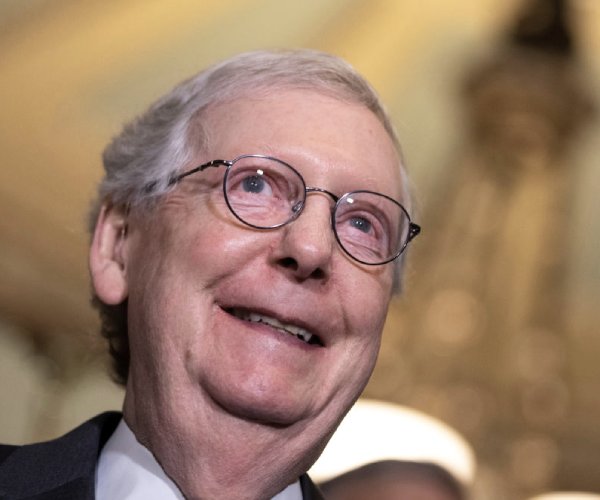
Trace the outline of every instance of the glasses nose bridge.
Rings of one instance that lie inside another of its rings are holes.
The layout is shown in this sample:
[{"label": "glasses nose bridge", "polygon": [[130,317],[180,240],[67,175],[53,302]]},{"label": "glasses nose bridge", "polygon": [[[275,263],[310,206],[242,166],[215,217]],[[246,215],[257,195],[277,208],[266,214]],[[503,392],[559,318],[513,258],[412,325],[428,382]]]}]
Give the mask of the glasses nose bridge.
[{"label": "glasses nose bridge", "polygon": [[291,209],[295,212],[300,212],[295,215],[289,222],[297,219],[304,211],[306,207],[306,202],[308,195],[313,193],[318,194],[323,194],[328,196],[332,199],[334,203],[330,209],[330,219],[332,223],[333,213],[335,209],[335,205],[339,199],[336,195],[325,189],[317,187],[305,186],[305,197],[304,201],[297,204]]},{"label": "glasses nose bridge", "polygon": [[339,199],[340,198],[331,192],[323,188],[306,186],[305,189],[306,195],[313,193],[319,193],[328,195],[332,200],[333,200],[334,204],[338,202]]}]

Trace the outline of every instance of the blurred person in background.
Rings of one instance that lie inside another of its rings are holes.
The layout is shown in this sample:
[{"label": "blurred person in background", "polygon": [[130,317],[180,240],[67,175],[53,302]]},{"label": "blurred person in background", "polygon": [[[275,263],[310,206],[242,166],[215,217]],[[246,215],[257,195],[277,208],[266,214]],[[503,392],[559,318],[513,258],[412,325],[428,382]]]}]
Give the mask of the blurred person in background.
[{"label": "blurred person in background", "polygon": [[439,465],[427,462],[422,462],[395,460],[388,460],[368,464],[340,475],[321,484],[320,488],[329,500],[370,500],[375,498],[379,500],[465,500],[466,496],[461,485],[451,474]]}]

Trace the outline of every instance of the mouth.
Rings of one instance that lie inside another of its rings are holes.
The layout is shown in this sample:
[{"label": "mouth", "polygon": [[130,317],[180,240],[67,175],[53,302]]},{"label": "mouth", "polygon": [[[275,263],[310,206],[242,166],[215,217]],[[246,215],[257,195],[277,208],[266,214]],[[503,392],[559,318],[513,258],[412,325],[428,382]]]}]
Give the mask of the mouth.
[{"label": "mouth", "polygon": [[323,346],[321,339],[315,334],[297,325],[282,322],[276,318],[246,309],[233,307],[224,309],[229,314],[241,320],[253,323],[258,323],[268,325],[279,332],[293,336],[305,343],[310,345]]}]

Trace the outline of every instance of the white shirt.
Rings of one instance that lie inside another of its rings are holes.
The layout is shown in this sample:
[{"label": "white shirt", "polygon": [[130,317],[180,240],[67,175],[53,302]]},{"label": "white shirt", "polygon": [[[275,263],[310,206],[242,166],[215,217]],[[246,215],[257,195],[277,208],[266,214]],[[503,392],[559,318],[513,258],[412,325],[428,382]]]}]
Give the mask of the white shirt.
[{"label": "white shirt", "polygon": [[[97,500],[183,500],[184,497],[174,482],[168,477],[149,450],[137,441],[133,433],[122,418],[116,429],[103,448],[101,452],[97,468],[95,493]],[[275,496],[272,500],[302,500],[300,482],[296,481]]]}]

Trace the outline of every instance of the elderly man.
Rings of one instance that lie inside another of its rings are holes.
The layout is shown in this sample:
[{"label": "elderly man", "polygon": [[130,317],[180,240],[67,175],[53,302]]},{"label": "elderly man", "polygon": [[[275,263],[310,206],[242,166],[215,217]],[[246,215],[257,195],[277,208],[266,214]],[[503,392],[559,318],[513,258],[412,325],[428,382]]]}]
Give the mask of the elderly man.
[{"label": "elderly man", "polygon": [[347,64],[332,56],[311,51],[246,53],[210,68],[175,88],[116,136],[104,153],[105,178],[101,184],[90,254],[93,287],[120,380],[126,385],[123,415],[103,414],[54,442],[0,451],[0,493],[10,498],[89,498],[308,499],[321,497],[305,474],[366,384],[375,363],[388,303],[398,280],[400,255],[419,229],[409,218],[407,185],[396,138],[388,118],[370,86]]}]

